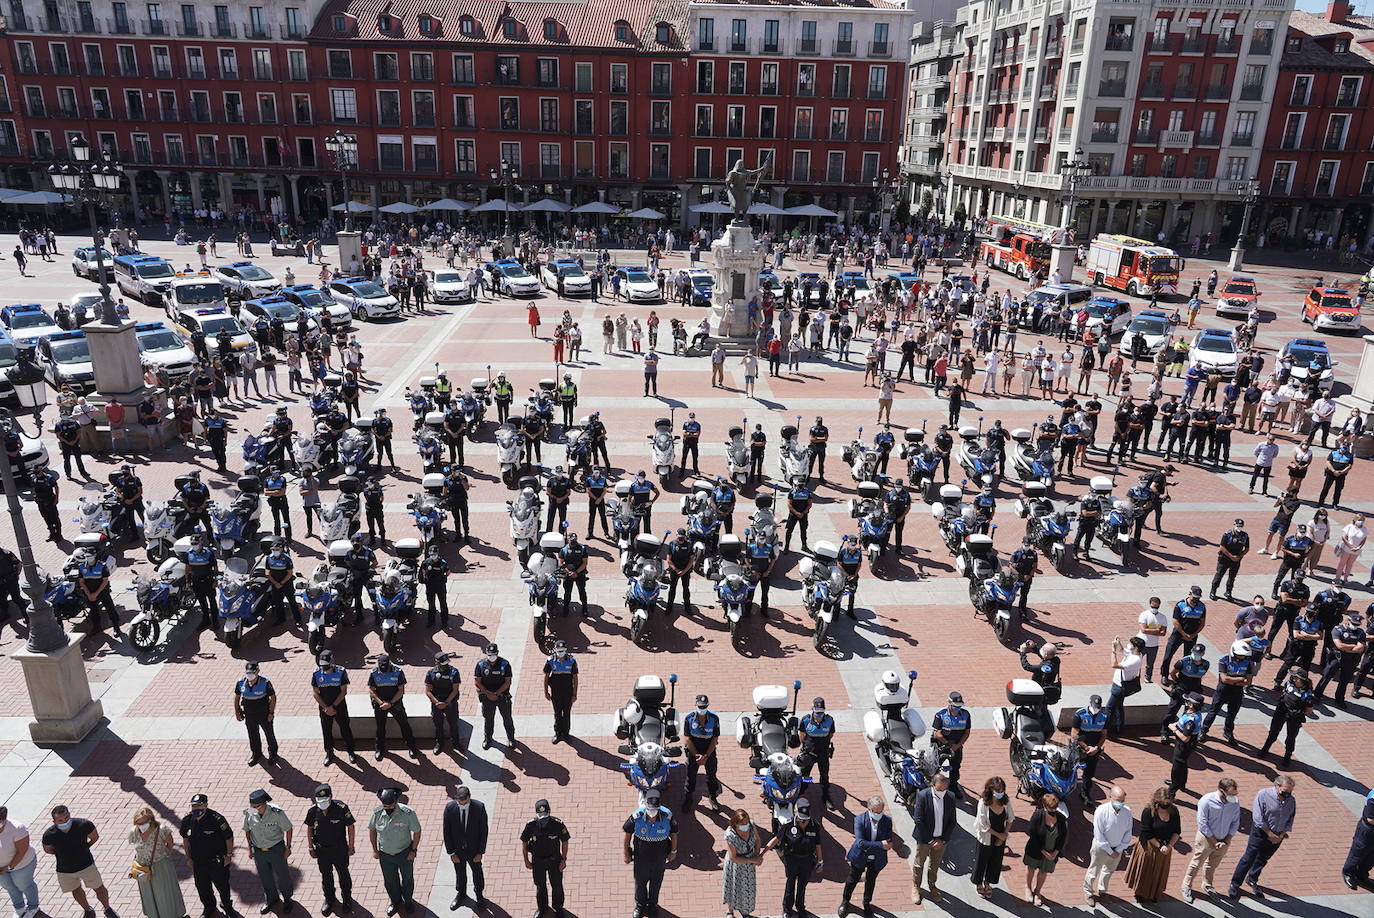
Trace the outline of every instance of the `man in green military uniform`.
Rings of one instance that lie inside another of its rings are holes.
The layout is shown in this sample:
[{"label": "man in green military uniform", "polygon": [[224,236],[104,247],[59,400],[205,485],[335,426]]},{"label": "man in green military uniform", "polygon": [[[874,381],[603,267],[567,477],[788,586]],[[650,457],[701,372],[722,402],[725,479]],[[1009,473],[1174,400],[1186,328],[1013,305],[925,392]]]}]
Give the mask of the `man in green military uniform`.
[{"label": "man in green military uniform", "polygon": [[294,907],[292,896],[294,886],[287,862],[291,854],[292,822],[281,808],[271,804],[271,797],[265,790],[257,789],[250,794],[248,808],[243,811],[243,827],[264,893],[265,903],[259,911],[265,915],[274,910],[279,903],[284,901],[284,913],[290,913]]},{"label": "man in green military uniform", "polygon": [[369,838],[374,858],[379,860],[390,905],[386,912],[386,916],[393,916],[403,909],[409,914],[415,910],[414,891],[414,865],[421,838],[421,825],[413,809],[400,804],[401,789],[388,786],[377,793],[381,804],[372,813],[368,824]]}]

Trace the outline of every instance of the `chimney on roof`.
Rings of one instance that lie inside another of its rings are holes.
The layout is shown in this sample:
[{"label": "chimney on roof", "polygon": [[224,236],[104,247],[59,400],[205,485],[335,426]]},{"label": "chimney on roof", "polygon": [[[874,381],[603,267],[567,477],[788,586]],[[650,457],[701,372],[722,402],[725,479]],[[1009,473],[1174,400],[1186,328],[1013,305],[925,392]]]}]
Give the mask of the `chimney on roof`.
[{"label": "chimney on roof", "polygon": [[1332,23],[1344,23],[1352,13],[1352,4],[1346,0],[1330,0],[1327,6],[1325,16],[1326,20]]}]

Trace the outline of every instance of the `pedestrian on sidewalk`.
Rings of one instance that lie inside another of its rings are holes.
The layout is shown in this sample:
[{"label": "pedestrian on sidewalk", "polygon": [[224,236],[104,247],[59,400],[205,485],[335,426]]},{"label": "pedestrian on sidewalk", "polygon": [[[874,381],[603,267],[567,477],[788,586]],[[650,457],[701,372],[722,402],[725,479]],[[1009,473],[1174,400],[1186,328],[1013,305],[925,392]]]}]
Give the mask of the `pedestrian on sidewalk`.
[{"label": "pedestrian on sidewalk", "polygon": [[[60,891],[70,894],[83,911],[84,918],[94,918],[95,913],[86,896],[87,889],[94,892],[108,918],[116,918],[116,914],[111,907],[108,892],[90,850],[99,839],[99,833],[92,822],[83,818],[74,818],[64,804],[52,808],[51,815],[54,824],[43,833],[42,842],[44,852],[55,857],[55,871]],[[180,918],[184,910],[165,918]]]},{"label": "pedestrian on sidewalk", "polygon": [[[175,866],[171,856],[175,843],[175,837],[171,827],[157,819],[152,808],[144,805],[135,812],[128,842],[134,846],[132,874],[136,880],[144,918],[184,918],[187,909],[180,888]],[[114,911],[108,907],[104,910],[107,916],[114,916]]]},{"label": "pedestrian on sidewalk", "polygon": [[1133,821],[1131,810],[1126,804],[1126,792],[1118,786],[1110,787],[1109,798],[1096,808],[1093,818],[1093,836],[1089,866],[1086,871],[1083,886],[1086,903],[1096,907],[1099,898],[1106,895],[1111,875],[1117,868],[1123,854],[1131,846]]}]

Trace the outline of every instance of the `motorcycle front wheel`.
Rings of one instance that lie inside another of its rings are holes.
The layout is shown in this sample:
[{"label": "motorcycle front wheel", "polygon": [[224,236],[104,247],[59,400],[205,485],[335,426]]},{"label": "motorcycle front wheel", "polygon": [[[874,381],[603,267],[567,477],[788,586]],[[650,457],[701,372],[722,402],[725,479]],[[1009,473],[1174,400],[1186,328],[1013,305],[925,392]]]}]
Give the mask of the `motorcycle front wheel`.
[{"label": "motorcycle front wheel", "polygon": [[541,615],[534,620],[534,634],[537,645],[543,650],[547,635],[545,616]]},{"label": "motorcycle front wheel", "polygon": [[826,642],[828,626],[824,619],[817,617],[814,628],[813,635],[813,644],[817,650],[821,650]]},{"label": "motorcycle front wheel", "polygon": [[633,643],[638,644],[643,635],[647,618],[641,617],[634,615],[632,609],[632,618],[630,628],[630,636]]},{"label": "motorcycle front wheel", "polygon": [[309,647],[313,655],[317,656],[323,651],[325,643],[325,637],[323,629],[321,629],[311,633],[309,640]]},{"label": "motorcycle front wheel", "polygon": [[160,565],[163,560],[165,560],[167,553],[164,542],[159,540],[148,542],[146,554],[149,562],[155,565]]},{"label": "motorcycle front wheel", "polygon": [[395,629],[389,632],[384,640],[384,647],[389,654],[395,654],[398,644],[398,634]]},{"label": "motorcycle front wheel", "polygon": [[150,618],[132,625],[129,632],[131,644],[138,650],[146,651],[151,649],[157,645],[160,632],[160,626],[155,618]]}]

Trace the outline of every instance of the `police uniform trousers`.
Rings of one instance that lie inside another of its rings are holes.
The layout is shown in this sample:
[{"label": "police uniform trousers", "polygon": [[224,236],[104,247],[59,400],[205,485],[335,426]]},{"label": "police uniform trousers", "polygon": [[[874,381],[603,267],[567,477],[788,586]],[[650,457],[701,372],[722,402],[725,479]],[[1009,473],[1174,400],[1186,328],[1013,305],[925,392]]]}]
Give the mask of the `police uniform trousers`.
[{"label": "police uniform trousers", "polygon": [[217,607],[214,576],[208,575],[202,576],[192,576],[191,581],[192,590],[200,606],[202,613],[202,627],[213,627],[214,619],[217,614]]},{"label": "police uniform trousers", "polygon": [[278,745],[273,722],[268,719],[269,705],[265,702],[242,704],[246,729],[252,758],[256,760],[262,758],[262,737],[265,736],[268,756],[275,759],[278,752]]},{"label": "police uniform trousers", "polygon": [[268,611],[276,611],[275,623],[280,625],[285,622],[286,612],[289,607],[294,624],[301,625],[302,619],[297,597],[292,582],[288,581],[284,587],[280,588],[269,586],[264,617]]},{"label": "police uniform trousers", "polygon": [[[687,761],[686,794],[689,798],[694,791],[698,770],[704,770],[708,796],[712,799],[718,798],[721,786],[717,776],[718,756],[714,753],[709,756],[702,756],[698,750],[695,739],[687,736],[685,746]],[[703,745],[709,744],[710,739],[703,741]]]},{"label": "police uniform trousers", "polygon": [[1353,878],[1360,883],[1369,883],[1370,872],[1374,865],[1374,828],[1362,818],[1357,821],[1355,832],[1347,857],[1342,868],[1342,874]]},{"label": "police uniform trousers", "polygon": [[446,578],[425,581],[426,598],[428,609],[427,627],[434,627],[437,606],[441,627],[447,628],[449,621],[449,612],[446,591]]},{"label": "police uniform trousers", "polygon": [[[1091,755],[1082,756],[1084,766],[1081,778],[1081,790],[1084,794],[1091,790],[1097,769],[1102,755],[1100,751]],[[1095,747],[1101,744],[1103,740],[1103,734],[1087,734],[1089,738],[1085,738],[1085,734],[1080,733],[1080,747]]]},{"label": "police uniform trousers", "polygon": [[1165,645],[1164,655],[1160,665],[1160,673],[1168,675],[1171,671],[1171,661],[1180,648],[1185,655],[1191,653],[1193,645],[1197,642],[1197,635],[1190,636],[1185,634],[1175,627],[1170,633]]},{"label": "police uniform trousers", "polygon": [[289,509],[286,496],[268,496],[267,501],[273,520],[273,533],[280,536],[284,531],[287,537],[290,538],[291,528]]},{"label": "police uniform trousers", "polygon": [[757,482],[762,481],[765,452],[761,449],[754,449],[751,445],[749,475],[750,482]]},{"label": "police uniform trousers", "polygon": [[1227,579],[1225,595],[1230,596],[1233,591],[1235,580],[1240,568],[1240,560],[1231,560],[1219,554],[1210,589],[1211,596],[1215,596],[1224,577]]},{"label": "police uniform trousers", "polygon": [[794,911],[805,914],[806,910],[805,899],[807,886],[814,868],[814,856],[800,857],[785,855],[782,857],[785,873],[785,885],[782,906],[784,915]]},{"label": "police uniform trousers", "polygon": [[558,501],[551,498],[549,502],[546,523],[546,531],[553,532],[559,531],[554,528],[554,523],[555,517],[561,523],[566,523],[569,500]]},{"label": "police uniform trousers", "polygon": [[554,735],[565,740],[570,737],[570,725],[573,703],[573,698],[570,689],[559,689],[555,688],[550,691],[553,716]]},{"label": "police uniform trousers", "polygon": [[364,511],[368,531],[369,541],[375,541],[375,535],[379,534],[384,542],[386,539],[385,524],[383,510],[367,506]]},{"label": "police uniform trousers", "polygon": [[267,904],[275,904],[282,899],[291,900],[294,886],[287,863],[284,842],[280,842],[265,850],[252,845],[251,851],[259,879],[263,889]]},{"label": "police uniform trousers", "polygon": [[[1294,604],[1279,602],[1275,608],[1273,621],[1269,634],[1270,642],[1269,655],[1286,658],[1288,650],[1292,643],[1293,626],[1298,612],[1305,604],[1304,602]],[[1286,627],[1287,635],[1284,651],[1276,654],[1279,631],[1281,627]]]},{"label": "police uniform trousers", "polygon": [[1306,719],[1305,712],[1301,709],[1293,711],[1280,702],[1275,708],[1270,724],[1268,733],[1262,749],[1267,750],[1277,739],[1281,731],[1286,731],[1284,736],[1285,760],[1290,759],[1295,748],[1297,737]]},{"label": "police uniform trousers", "polygon": [[822,792],[822,799],[829,803],[829,780],[830,762],[833,751],[831,738],[827,738],[813,749],[808,746],[804,747],[808,755],[805,766],[800,769],[803,776],[810,777],[813,766],[819,771],[819,780]]},{"label": "police uniform trousers", "polygon": [[62,539],[62,530],[60,512],[54,503],[44,500],[37,501],[40,514],[49,531],[49,540],[55,541]]},{"label": "police uniform trousers", "polygon": [[399,909],[414,899],[414,861],[408,857],[409,848],[393,855],[382,850],[379,855],[379,862],[389,902]]},{"label": "police uniform trousers", "polygon": [[459,708],[456,700],[440,709],[431,703],[431,717],[434,730],[436,748],[444,739],[446,725],[448,735],[454,750],[457,751],[460,745],[460,723]]},{"label": "police uniform trousers", "polygon": [[457,488],[452,492],[449,503],[449,510],[454,527],[455,537],[469,538],[471,534],[469,522],[469,506],[466,493],[462,488]]},{"label": "police uniform trousers", "polygon": [[[90,616],[90,627],[92,631],[102,630],[100,623],[100,611],[104,611],[108,617],[111,626],[117,631],[119,627],[119,621],[117,611],[113,603],[111,589],[107,586],[93,599],[85,600]],[[84,594],[80,594],[84,600]]]},{"label": "police uniform trousers", "polygon": [[666,869],[667,859],[668,843],[664,842],[640,847],[633,852],[632,866],[635,888],[635,904],[641,908],[657,908],[660,891]]},{"label": "police uniform trousers", "polygon": [[217,908],[216,896],[224,912],[228,914],[232,908],[230,885],[230,872],[221,855],[213,857],[192,857],[191,862],[193,877],[198,896],[206,912],[212,912]]},{"label": "police uniform trousers", "polygon": [[515,742],[511,695],[507,692],[493,700],[485,696],[479,695],[482,714],[484,722],[484,739],[489,742],[493,739],[496,715],[499,710],[509,744]]},{"label": "police uniform trousers", "polygon": [[1337,702],[1344,704],[1347,689],[1350,682],[1354,678],[1361,659],[1361,653],[1351,653],[1336,651],[1329,655],[1321,679],[1316,686],[1315,693],[1318,698],[1323,698],[1327,688],[1335,680],[1336,686],[1334,697]]},{"label": "police uniform trousers", "polygon": [[1170,780],[1171,791],[1176,795],[1186,790],[1189,776],[1189,760],[1197,744],[1196,740],[1179,741],[1175,735]]},{"label": "police uniform trousers", "polygon": [[583,616],[587,614],[588,604],[586,590],[588,579],[586,571],[578,575],[565,577],[563,584],[563,591],[562,614],[567,615],[574,586],[576,586]]},{"label": "police uniform trousers", "polygon": [[826,445],[818,444],[813,443],[810,447],[807,468],[807,477],[810,477],[813,467],[817,468],[819,478],[824,481],[825,471]]},{"label": "police uniform trousers", "polygon": [[595,502],[589,498],[588,505],[588,517],[586,539],[591,540],[594,536],[596,519],[600,519],[603,536],[610,538],[610,531],[607,520],[605,501]]},{"label": "police uniform trousers", "polygon": [[1274,684],[1281,687],[1289,670],[1295,666],[1299,666],[1310,671],[1317,648],[1320,642],[1316,640],[1290,640],[1284,652],[1283,662],[1274,678]]},{"label": "police uniform trousers", "polygon": [[680,466],[680,471],[685,474],[689,453],[691,457],[693,471],[699,474],[699,456],[698,452],[699,444],[699,438],[691,437],[693,438],[684,437],[682,440],[682,452]]},{"label": "police uniform trousers", "polygon": [[395,704],[389,709],[385,709],[373,704],[377,751],[384,749],[386,740],[387,719],[389,715],[397,721],[401,735],[408,748],[414,750],[416,746],[414,735],[406,712],[402,703],[403,695],[398,693],[395,700]]},{"label": "police uniform trousers", "polygon": [[337,874],[338,892],[343,901],[351,900],[353,884],[349,866],[349,857],[346,845],[326,846],[316,845],[315,858],[321,877],[322,887],[326,902],[331,903],[337,902],[336,896],[335,875]]},{"label": "police uniform trousers", "polygon": [[692,574],[690,566],[686,571],[680,574],[671,568],[667,569],[668,589],[667,601],[665,605],[665,611],[670,611],[680,583],[682,591],[682,600],[684,611],[690,611],[691,606],[690,597],[690,582]]},{"label": "police uniform trousers", "polygon": [[392,438],[388,436],[384,438],[379,437],[375,439],[376,447],[376,458],[379,464],[384,453],[393,468],[397,467],[394,457],[393,451]]},{"label": "police uniform trousers", "polygon": [[333,727],[336,722],[345,748],[350,756],[355,755],[355,743],[345,704],[346,698],[340,698],[335,709],[337,713],[332,715],[327,713],[324,708],[319,708],[319,718],[322,730],[323,744],[328,758],[333,758],[335,749],[333,733]]},{"label": "police uniform trousers", "polygon": [[561,911],[564,906],[563,874],[559,868],[560,859],[557,855],[549,857],[536,857],[532,859],[532,872],[536,893],[536,906],[541,912],[551,907],[556,911]]},{"label": "police uniform trousers", "polygon": [[794,515],[789,515],[785,524],[784,550],[790,549],[790,542],[794,528],[800,526],[802,544],[803,548],[807,546],[808,530],[808,518],[806,514],[798,516]]},{"label": "police uniform trousers", "polygon": [[1231,734],[1234,730],[1236,718],[1244,700],[1245,686],[1240,684],[1230,684],[1219,682],[1214,690],[1213,697],[1203,721],[1202,728],[1204,733],[1210,730],[1219,712],[1224,708],[1225,712],[1224,728],[1227,735]]}]

